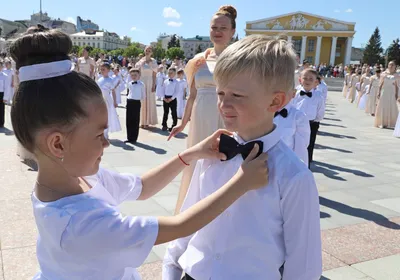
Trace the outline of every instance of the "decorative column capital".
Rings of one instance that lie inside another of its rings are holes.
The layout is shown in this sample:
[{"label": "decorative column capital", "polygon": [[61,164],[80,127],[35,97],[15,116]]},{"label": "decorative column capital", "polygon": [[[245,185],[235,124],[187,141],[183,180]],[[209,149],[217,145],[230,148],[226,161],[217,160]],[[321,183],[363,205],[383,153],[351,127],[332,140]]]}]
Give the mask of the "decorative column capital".
[{"label": "decorative column capital", "polygon": [[309,36],[303,35],[302,38],[305,39]]}]

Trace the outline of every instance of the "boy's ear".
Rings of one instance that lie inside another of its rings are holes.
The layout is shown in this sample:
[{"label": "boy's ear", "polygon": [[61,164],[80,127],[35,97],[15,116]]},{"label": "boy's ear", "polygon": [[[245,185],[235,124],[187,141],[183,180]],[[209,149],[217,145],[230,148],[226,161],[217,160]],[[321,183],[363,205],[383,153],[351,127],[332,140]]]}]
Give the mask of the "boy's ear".
[{"label": "boy's ear", "polygon": [[287,95],[286,93],[282,92],[276,92],[278,93],[274,93],[274,95],[270,105],[268,109],[269,112],[273,113],[278,111],[287,104],[286,100],[290,100]]}]

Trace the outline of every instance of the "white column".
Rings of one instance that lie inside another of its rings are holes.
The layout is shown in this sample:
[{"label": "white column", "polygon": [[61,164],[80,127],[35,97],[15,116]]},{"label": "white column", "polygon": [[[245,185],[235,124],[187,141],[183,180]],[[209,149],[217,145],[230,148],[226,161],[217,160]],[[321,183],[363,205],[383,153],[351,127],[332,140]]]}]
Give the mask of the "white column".
[{"label": "white column", "polygon": [[320,61],[321,46],[322,36],[317,36],[317,41],[315,57],[314,65],[317,66],[319,65]]},{"label": "white column", "polygon": [[351,60],[352,43],[353,37],[348,37],[347,40],[346,45],[346,49],[345,56],[344,65],[349,65]]},{"label": "white column", "polygon": [[301,52],[300,59],[300,63],[304,63],[303,62],[305,58],[306,48],[307,39],[307,36],[302,36]]},{"label": "white column", "polygon": [[287,36],[287,41],[290,43],[292,43],[292,36]]},{"label": "white column", "polygon": [[330,60],[329,64],[334,66],[335,65],[336,51],[337,41],[337,37],[332,37],[332,42],[330,56]]}]

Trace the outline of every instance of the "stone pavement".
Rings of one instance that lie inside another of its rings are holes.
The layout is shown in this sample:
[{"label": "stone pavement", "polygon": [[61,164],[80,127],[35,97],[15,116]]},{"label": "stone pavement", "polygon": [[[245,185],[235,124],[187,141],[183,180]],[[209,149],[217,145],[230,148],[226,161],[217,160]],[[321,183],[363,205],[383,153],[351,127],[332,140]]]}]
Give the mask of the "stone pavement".
[{"label": "stone pavement", "polygon": [[[339,92],[329,92],[326,118],[321,124],[315,152],[315,162],[312,168],[319,188],[321,209],[321,223],[323,246],[324,276],[320,279],[345,280],[362,279],[393,280],[400,279],[400,140],[392,136],[393,130],[383,130],[372,127],[373,119],[342,99]],[[0,130],[0,239],[1,248],[0,269],[0,280],[14,280],[31,279],[38,269],[35,253],[36,231],[31,208],[30,195],[36,174],[32,168],[20,161],[16,154],[16,143],[8,121],[6,129]],[[111,144],[104,154],[102,166],[121,172],[127,172],[139,174],[175,155],[185,147],[185,133],[167,143],[166,134],[157,127],[147,131],[142,129],[138,144],[134,146],[124,144],[125,132],[111,134]],[[178,192],[180,175],[167,187],[148,201],[132,202],[122,204],[122,210],[125,214],[138,215],[172,215]],[[160,245],[155,247],[140,270],[144,280],[160,279],[161,263],[166,245]],[[122,125],[124,123],[125,111],[120,107],[119,112]],[[163,107],[158,106],[160,116]]]}]

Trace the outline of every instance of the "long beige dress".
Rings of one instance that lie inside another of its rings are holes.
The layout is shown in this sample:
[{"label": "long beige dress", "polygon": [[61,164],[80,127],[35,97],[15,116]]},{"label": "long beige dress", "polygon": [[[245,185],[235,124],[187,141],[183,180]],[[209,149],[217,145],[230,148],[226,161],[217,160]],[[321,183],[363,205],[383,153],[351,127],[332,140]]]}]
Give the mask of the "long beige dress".
[{"label": "long beige dress", "polygon": [[375,119],[375,127],[384,127],[391,128],[395,127],[397,118],[399,113],[398,108],[397,102],[395,96],[397,84],[395,75],[386,74],[383,79],[383,86],[381,92],[380,98],[379,98],[376,110]]},{"label": "long beige dress", "polygon": [[348,91],[351,75],[352,74],[348,73],[345,76],[344,80],[344,84],[342,92],[343,97],[346,98],[348,93]]},{"label": "long beige dress", "polygon": [[[188,137],[187,140],[187,147],[190,147],[200,142],[209,136],[217,130],[224,127],[223,121],[219,113],[217,105],[218,98],[217,96],[215,83],[213,79],[213,73],[216,62],[216,58],[208,56],[207,51],[197,55],[191,62],[190,60],[185,70],[188,80],[188,89],[194,80],[197,91],[197,95],[192,110]],[[181,184],[181,189],[186,189],[190,182],[194,169],[195,165],[193,164],[184,169]],[[196,62],[200,58],[205,58],[205,63],[198,67],[195,66]]]},{"label": "long beige dress", "polygon": [[353,74],[350,78],[350,82],[348,83],[352,86],[351,87],[348,93],[347,98],[351,103],[353,103],[355,99],[356,95],[356,85],[359,81],[359,76],[358,76],[355,74]]},{"label": "long beige dress", "polygon": [[140,124],[145,126],[150,125],[154,125],[158,124],[157,113],[156,101],[155,92],[152,91],[153,81],[153,73],[157,73],[158,66],[156,60],[152,58],[150,63],[147,63],[143,57],[135,66],[141,70],[141,80],[145,85],[146,90],[146,94],[145,98],[142,102],[141,107]]},{"label": "long beige dress", "polygon": [[365,111],[366,113],[374,115],[376,110],[377,96],[379,89],[379,80],[376,76],[372,76],[370,80],[371,81],[370,86],[370,92],[368,95],[366,107]]}]

